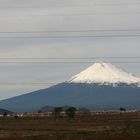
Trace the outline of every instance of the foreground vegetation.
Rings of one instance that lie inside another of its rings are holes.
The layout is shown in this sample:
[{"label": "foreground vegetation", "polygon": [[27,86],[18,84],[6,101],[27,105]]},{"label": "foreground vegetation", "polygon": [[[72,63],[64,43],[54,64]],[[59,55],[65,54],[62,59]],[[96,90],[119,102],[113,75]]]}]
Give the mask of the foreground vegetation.
[{"label": "foreground vegetation", "polygon": [[12,118],[4,117],[0,118],[0,140],[139,140],[140,138],[140,113],[138,112],[133,112],[129,113],[112,114],[112,113],[94,115],[86,114],[83,115],[78,117],[78,116],[73,118],[63,117],[56,118],[52,117],[47,118],[43,117],[41,118],[37,117],[31,118]]}]

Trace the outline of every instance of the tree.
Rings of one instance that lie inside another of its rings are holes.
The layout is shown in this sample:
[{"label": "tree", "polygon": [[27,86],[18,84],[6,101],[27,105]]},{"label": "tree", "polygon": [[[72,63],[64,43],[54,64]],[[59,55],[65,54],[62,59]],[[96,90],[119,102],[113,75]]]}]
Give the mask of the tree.
[{"label": "tree", "polygon": [[126,111],[126,109],[121,107],[119,110],[122,111]]},{"label": "tree", "polygon": [[38,110],[38,113],[42,113],[42,111],[40,110]]},{"label": "tree", "polygon": [[70,118],[74,118],[75,114],[77,110],[75,107],[69,107],[66,111],[66,115]]},{"label": "tree", "polygon": [[8,113],[6,112],[4,112],[3,115],[3,117],[7,117]]},{"label": "tree", "polygon": [[61,115],[62,110],[63,111],[62,107],[56,107],[53,112],[53,114],[55,118],[59,118]]}]

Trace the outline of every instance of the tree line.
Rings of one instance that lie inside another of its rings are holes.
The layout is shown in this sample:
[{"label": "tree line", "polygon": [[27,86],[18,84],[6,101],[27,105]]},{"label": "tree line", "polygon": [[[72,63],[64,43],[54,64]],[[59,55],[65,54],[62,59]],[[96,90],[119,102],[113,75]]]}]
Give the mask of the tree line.
[{"label": "tree line", "polygon": [[56,107],[53,112],[53,116],[56,118],[57,118],[61,117],[61,113],[64,112],[65,112],[66,116],[70,118],[74,118],[75,115],[77,110],[75,107],[70,107],[68,108],[64,111],[62,107]]}]

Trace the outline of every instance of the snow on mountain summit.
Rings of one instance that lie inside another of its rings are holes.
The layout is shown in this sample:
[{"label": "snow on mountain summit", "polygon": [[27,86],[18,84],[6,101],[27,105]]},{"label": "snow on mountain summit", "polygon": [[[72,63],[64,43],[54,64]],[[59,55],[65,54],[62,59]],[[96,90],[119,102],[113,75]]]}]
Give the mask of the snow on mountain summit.
[{"label": "snow on mountain summit", "polygon": [[140,85],[140,78],[137,77],[130,73],[128,73],[120,69],[109,63],[96,63],[94,64],[85,70],[74,76],[70,79],[70,82],[73,83],[90,83],[107,84],[117,84],[122,83],[130,85],[131,84],[135,84]]}]

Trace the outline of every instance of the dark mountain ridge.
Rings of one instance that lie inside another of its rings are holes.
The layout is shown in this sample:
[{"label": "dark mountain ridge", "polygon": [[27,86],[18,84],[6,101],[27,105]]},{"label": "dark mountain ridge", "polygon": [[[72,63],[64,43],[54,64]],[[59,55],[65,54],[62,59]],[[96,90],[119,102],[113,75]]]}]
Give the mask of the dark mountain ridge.
[{"label": "dark mountain ridge", "polygon": [[81,83],[62,83],[57,85],[56,85],[49,88],[40,90],[26,94],[8,99],[4,100],[0,102],[0,107],[3,108],[16,112],[32,112],[37,111],[41,108],[47,105],[48,106],[67,106],[84,107],[88,108],[92,110],[113,109],[117,109],[121,107],[129,108],[133,109],[134,108],[140,108],[140,88],[135,85],[129,85],[121,83],[114,86],[112,85],[87,84]]}]

